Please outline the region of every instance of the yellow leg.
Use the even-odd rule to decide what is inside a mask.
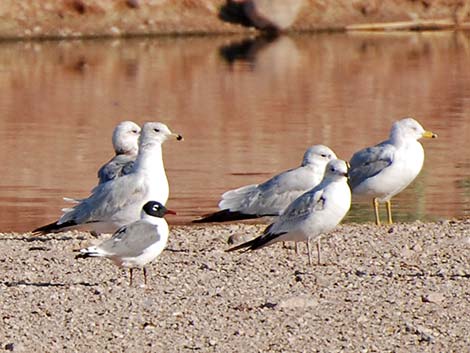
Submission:
[[[381,225],[379,213],[379,202],[377,198],[374,198],[373,200],[373,204],[375,215],[376,223],[379,227]]]
[[[391,200],[387,200],[389,201],[386,201],[386,207],[387,211],[388,221],[389,224],[393,224],[392,214],[391,205]]]

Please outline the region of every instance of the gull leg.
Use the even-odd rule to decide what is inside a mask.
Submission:
[[[389,224],[393,224],[392,213],[391,204],[391,200],[387,200],[389,201],[386,201],[386,207],[387,211],[388,221]]]
[[[318,265],[322,264],[321,263],[321,251],[320,242],[320,238],[318,238],[317,243],[317,255]]]
[[[297,242],[295,242],[295,251],[296,255],[299,255],[299,243]]]
[[[380,226],[381,225],[379,213],[379,202],[377,198],[374,198],[373,200],[374,214],[375,212],[376,225]]]
[[[145,287],[147,284],[147,271],[145,267],[143,267],[142,271],[143,269],[144,281]]]
[[[131,268],[129,268],[130,282],[130,284],[128,285],[132,286],[133,282],[133,269]]]
[[[311,250],[310,239],[308,239],[307,242],[308,255],[309,261],[309,265],[312,266],[311,254]]]

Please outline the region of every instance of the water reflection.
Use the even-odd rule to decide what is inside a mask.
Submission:
[[[204,37],[85,41],[1,43],[0,48],[0,114],[1,157],[4,166],[0,187],[0,230],[24,231],[56,218],[64,204],[62,196],[84,197],[95,184],[97,168],[112,156],[111,133],[116,123],[127,118],[140,123],[159,119],[186,136],[183,144],[166,143],[164,153],[171,189],[169,205],[180,214],[169,223],[186,222],[198,215],[215,210],[219,196],[225,190],[249,183],[262,181],[271,175],[299,164],[306,146],[317,143],[329,145],[340,157],[348,159],[354,151],[386,138],[393,120],[412,114],[428,129],[439,133],[439,139],[424,142],[427,157],[422,173],[413,185],[395,199],[394,215],[398,221],[469,215],[470,211],[470,159],[468,149],[470,122],[470,35],[466,33],[435,32],[404,34],[325,34],[249,40],[239,37]],[[369,205],[355,205],[347,220],[374,220]]]

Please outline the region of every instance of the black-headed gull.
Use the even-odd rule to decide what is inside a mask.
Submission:
[[[80,254],[75,258],[102,257],[110,259],[115,265],[129,269],[130,277],[130,285],[132,285],[134,268],[140,268],[143,270],[145,286],[147,283],[147,273],[145,265],[159,256],[165,247],[168,239],[169,230],[167,222],[163,217],[168,213],[175,214],[175,212],[168,209],[159,202],[153,201],[149,201],[143,206],[141,214],[141,219],[118,229],[111,238],[96,246],[92,246],[85,249],[80,250]]]

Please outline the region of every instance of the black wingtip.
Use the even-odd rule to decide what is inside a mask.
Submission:
[[[75,258],[76,259],[83,259],[91,257],[92,256],[88,253],[80,253],[76,255]]]
[[[247,248],[246,249],[246,251],[251,250],[253,250],[253,246],[256,246],[256,243],[260,241],[261,236],[259,236],[255,238],[241,244],[235,246],[224,251],[227,252],[232,252],[238,250]]]
[[[67,221],[69,222],[61,223],[60,225],[56,222],[51,223],[37,228],[32,231],[32,234],[37,235],[42,235],[50,233],[56,233],[61,231],[65,228],[71,227],[76,225],[78,224],[74,221]]]
[[[220,222],[224,222],[242,220],[259,218],[260,216],[253,214],[247,214],[237,211],[232,211],[226,209],[207,215],[200,219],[193,220],[192,223],[201,223]]]
[[[246,248],[246,251],[253,250],[257,250],[262,248],[270,244],[273,239],[275,239],[281,235],[286,234],[286,232],[276,233],[271,233],[269,232],[273,225],[274,224],[270,224],[265,230],[263,234],[253,239],[224,251],[230,252]]]

